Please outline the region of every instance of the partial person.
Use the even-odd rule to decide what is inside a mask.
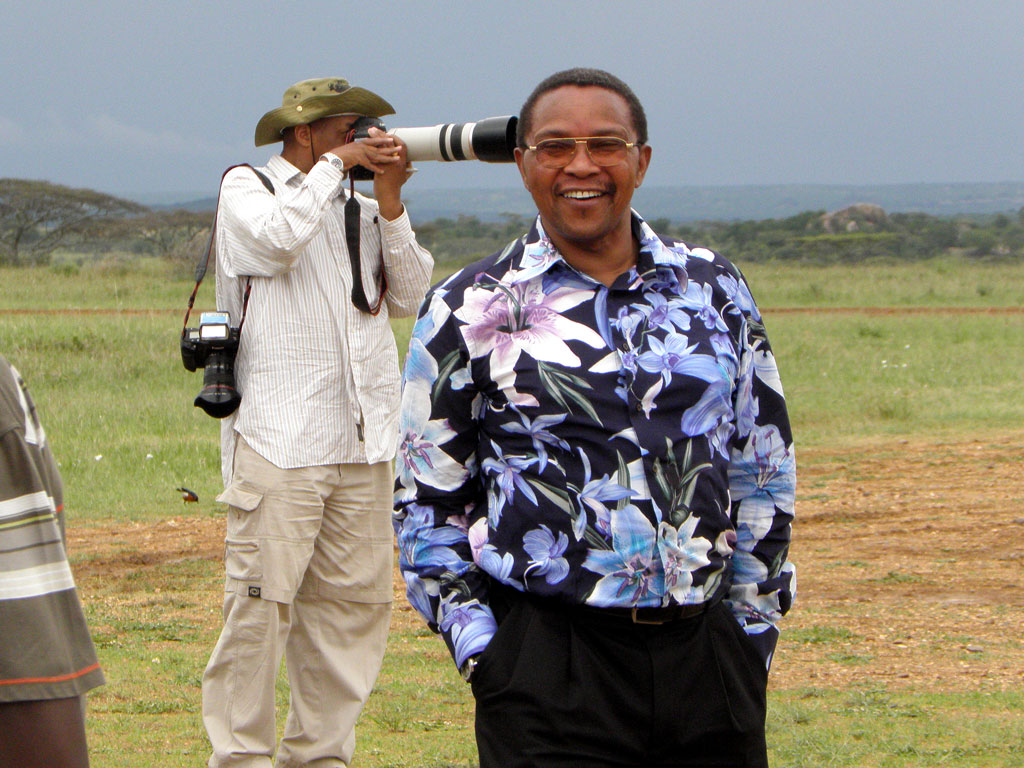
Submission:
[[[399,365],[389,318],[413,315],[428,288],[433,257],[418,244],[399,193],[409,174],[404,143],[373,127],[368,138],[351,141],[350,128],[359,117],[390,115],[394,109],[382,98],[339,77],[300,81],[285,91],[282,106],[266,113],[256,126],[256,146],[283,142],[282,151],[261,168],[235,167],[223,178],[216,227],[217,305],[237,323],[245,314],[234,371],[241,407],[222,423],[222,467],[226,489],[217,499],[228,504],[224,627],[203,676],[203,720],[212,745],[209,768],[280,768],[348,766],[354,752],[356,722],[377,677],[385,647],[392,596],[391,468],[398,435]],[[291,697],[283,734],[275,750],[275,683],[284,654]],[[345,180],[355,165],[373,171],[373,199],[353,191]]]
[[[22,377],[4,357],[0,355],[0,768],[86,768],[89,764],[84,720],[86,692],[104,684],[104,678],[91,640],[67,558],[62,481],[35,406]]]
[[[482,768],[605,766],[766,766],[765,690],[780,618],[790,607],[796,586],[788,558],[795,493],[794,445],[779,375],[760,313],[739,270],[718,253],[656,234],[630,204],[652,161],[644,110],[630,87],[601,70],[575,69],[554,74],[539,84],[520,110],[516,162],[539,213],[526,235],[442,282],[428,293],[415,327],[404,374],[394,522],[410,601],[444,639],[476,699],[476,736]]]

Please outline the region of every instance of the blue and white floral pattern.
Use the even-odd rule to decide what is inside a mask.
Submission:
[[[528,235],[447,279],[428,294],[414,330],[404,374],[394,523],[410,602],[446,640],[457,664],[486,647],[497,626],[487,601],[490,580],[570,604],[627,608],[702,603],[722,593],[740,623],[769,658],[776,634],[775,624],[792,602],[796,578],[787,558],[795,493],[795,458],[781,384],[759,311],[739,270],[715,252],[659,237],[634,212],[632,232],[641,245],[637,265],[609,288],[579,273],[564,261],[537,220]]]

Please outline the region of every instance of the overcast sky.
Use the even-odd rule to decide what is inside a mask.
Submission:
[[[169,194],[184,199],[213,195],[224,167],[241,161],[263,163],[270,152],[253,147],[253,130],[262,113],[280,105],[285,87],[306,77],[339,76],[384,95],[396,108],[388,127],[428,125],[516,113],[530,90],[543,76],[574,65],[608,69],[631,85],[647,109],[654,154],[646,185],[814,183],[856,184],[1024,180],[1024,13],[1018,0],[869,0],[590,2],[347,2],[121,2],[117,0],[12,2],[4,2],[0,36],[0,177],[37,178],[152,201]],[[513,165],[423,163],[413,183],[426,187],[518,185]]]

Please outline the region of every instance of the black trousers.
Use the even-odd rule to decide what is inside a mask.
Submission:
[[[638,625],[588,609],[576,609],[517,595],[509,599],[508,611],[474,671],[472,685],[476,703],[476,734],[481,768],[612,768],[661,766],[767,768],[764,730],[767,674],[763,660],[727,608],[719,602],[698,616],[662,625]]]

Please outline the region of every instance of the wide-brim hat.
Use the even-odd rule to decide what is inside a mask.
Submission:
[[[323,117],[342,114],[355,114],[373,117],[379,117],[395,113],[393,107],[381,97],[365,89],[351,86],[346,79],[338,78],[316,78],[302,81],[291,86],[285,91],[281,106],[266,113],[258,122],[255,132],[255,146],[261,146],[282,140],[282,131],[288,127],[310,123]]]

